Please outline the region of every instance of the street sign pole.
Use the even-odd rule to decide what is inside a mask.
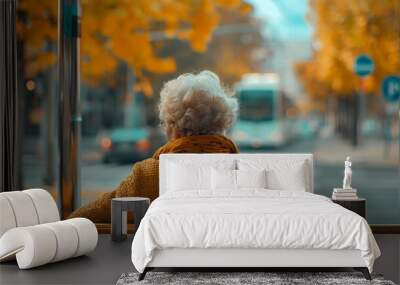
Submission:
[[[399,141],[398,142],[398,153],[399,167],[400,165],[400,76],[394,75],[390,75],[386,77],[383,79],[381,87],[382,94],[384,98],[387,102],[392,103],[398,102],[397,114],[393,116],[397,116],[398,122],[398,138],[394,138]],[[391,134],[389,139],[393,139]]]
[[[359,86],[358,90],[355,94],[354,101],[354,111],[353,132],[352,142],[353,146],[357,146],[359,144],[360,140],[360,131],[361,127],[362,119],[364,116],[364,111],[363,104],[365,96],[365,79],[366,78],[362,77],[359,80]]]
[[[364,102],[365,94],[365,77],[369,75],[374,71],[375,67],[374,61],[367,55],[364,54],[357,56],[354,62],[354,72],[359,76],[360,80],[360,85],[354,97],[354,108],[353,123],[352,142],[353,146],[357,146],[359,144],[360,132],[362,121],[362,113],[361,103]]]

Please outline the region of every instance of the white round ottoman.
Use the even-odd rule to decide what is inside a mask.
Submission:
[[[16,258],[18,265],[20,269],[26,269],[83,255],[95,249],[98,239],[98,234],[94,223],[87,219],[83,218],[77,218],[59,221],[59,214],[55,201],[48,192],[42,189],[31,189],[23,191],[4,192],[0,193],[0,262]]]

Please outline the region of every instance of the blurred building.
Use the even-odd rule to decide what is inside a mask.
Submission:
[[[266,69],[279,74],[281,79],[281,86],[284,92],[292,99],[296,101],[301,100],[306,100],[307,96],[295,73],[294,67],[295,63],[304,60],[309,59],[311,54],[311,42],[308,40],[294,40],[289,39],[285,40],[279,41],[276,40],[269,43],[271,49],[274,55],[266,62]]]
[[[296,0],[286,1],[278,0],[274,1],[253,0],[249,1],[255,6],[256,16],[265,19],[263,32],[271,54],[265,63],[265,70],[279,74],[283,91],[295,101],[301,100],[305,100],[307,97],[295,74],[294,66],[296,62],[306,60],[310,58],[312,49],[312,29],[306,19],[308,4],[307,0]]]

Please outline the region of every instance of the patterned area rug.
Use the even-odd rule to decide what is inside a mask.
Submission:
[[[211,284],[215,285],[252,284],[283,285],[311,284],[342,285],[364,284],[395,285],[392,281],[384,280],[382,276],[378,275],[372,275],[373,281],[366,280],[360,272],[320,272],[316,273],[308,272],[221,272],[148,272],[144,280],[138,281],[139,273],[134,273],[122,274],[116,285],[131,285],[138,284],[142,285],[149,284],[155,284],[159,285],[168,284],[176,285],[193,284]]]

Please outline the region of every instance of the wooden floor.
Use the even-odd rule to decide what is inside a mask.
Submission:
[[[100,235],[98,245],[95,251],[88,255],[28,270],[19,270],[15,262],[9,262],[0,265],[0,285],[17,284],[115,284],[119,277],[122,273],[135,271],[130,258],[130,250],[132,238],[120,243],[111,242],[110,235]],[[376,273],[380,273],[384,275],[386,279],[399,283],[400,279],[400,235],[375,235],[382,252],[382,257],[377,260],[374,268]]]

